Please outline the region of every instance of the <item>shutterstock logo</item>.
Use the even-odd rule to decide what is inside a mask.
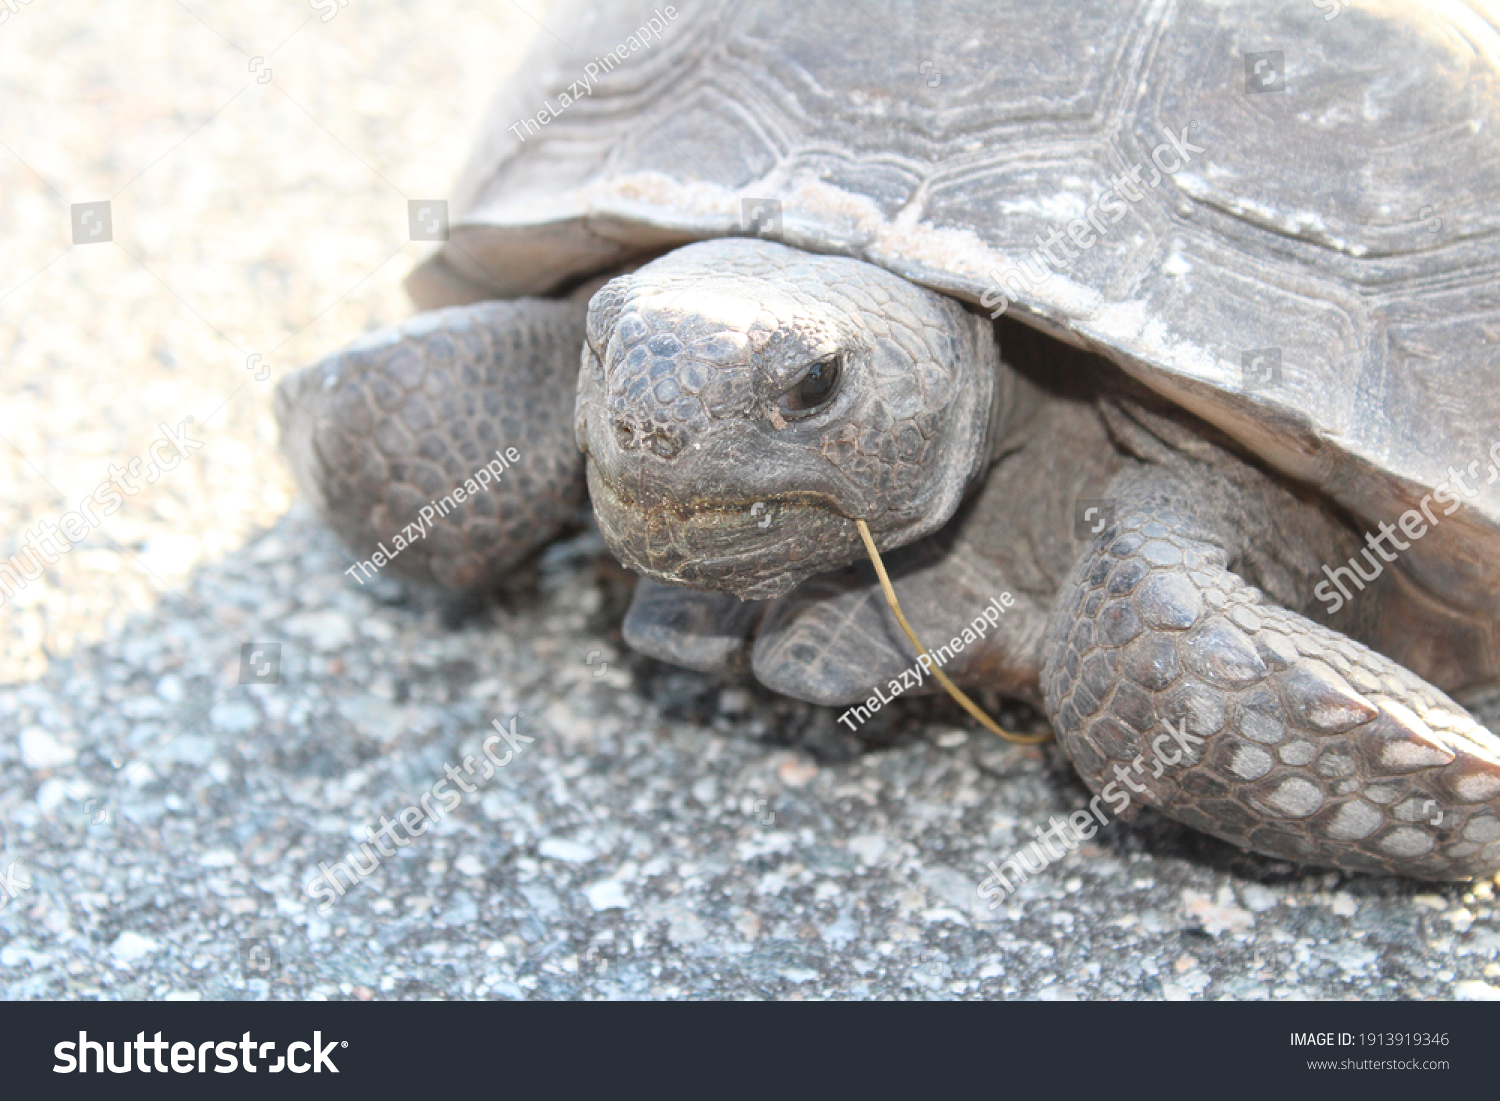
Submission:
[[[348,1048],[348,1040],[323,1043],[321,1031],[314,1031],[312,1042],[296,1041],[286,1046],[285,1054],[270,1062],[278,1043],[254,1041],[249,1030],[239,1040],[207,1041],[196,1045],[186,1041],[166,1042],[158,1030],[149,1042],[142,1030],[133,1040],[120,1041],[121,1061],[116,1064],[115,1041],[90,1041],[86,1031],[79,1031],[77,1041],[62,1041],[54,1046],[54,1074],[89,1073],[92,1065],[94,1072],[121,1074],[137,1069],[142,1073],[171,1071],[180,1074],[212,1072],[225,1075],[241,1069],[251,1074],[263,1069],[272,1074],[288,1070],[294,1073],[340,1073],[330,1054],[337,1048]],[[216,1060],[210,1069],[210,1055]]]

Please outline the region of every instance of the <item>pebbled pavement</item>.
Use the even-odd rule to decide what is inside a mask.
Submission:
[[[0,990],[7,998],[562,998],[573,997],[956,998],[1498,998],[1500,978],[1493,881],[1445,886],[1309,871],[1246,855],[1146,813],[1044,870],[993,913],[976,893],[988,860],[1000,860],[1089,797],[1053,745],[1030,750],[995,744],[945,701],[901,700],[851,738],[831,712],[667,668],[624,652],[617,631],[631,584],[585,529],[552,549],[491,603],[464,607],[381,579],[361,587],[343,573],[351,560],[299,502],[276,454],[269,388],[277,375],[408,311],[398,281],[422,249],[406,240],[406,200],[445,194],[501,71],[515,63],[536,25],[521,7],[358,0],[325,23],[293,0],[160,4],[38,1],[14,13],[0,35],[0,218],[10,229],[0,272],[0,557],[16,554],[33,525],[62,515],[170,427],[202,441],[0,609]],[[423,835],[396,850],[324,912],[304,885],[425,792],[518,713],[516,754]],[[109,200],[112,242],[72,246],[70,204]],[[1037,718],[1010,708],[1001,717],[1021,727]]]

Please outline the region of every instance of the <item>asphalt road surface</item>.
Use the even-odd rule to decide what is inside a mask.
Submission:
[[[625,652],[617,629],[631,583],[587,530],[556,547],[491,604],[465,607],[382,580],[361,586],[344,573],[352,560],[300,502],[276,450],[270,390],[278,376],[410,310],[399,281],[427,248],[407,240],[407,200],[445,196],[494,90],[546,18],[541,5],[357,0],[343,7],[286,0],[33,0],[0,24],[0,558],[140,457],[137,493],[0,609],[0,987],[6,998],[1053,998],[1239,999],[1500,997],[1493,882],[1441,885],[1309,871],[1247,855],[1146,813],[1047,867],[992,911],[976,891],[987,869],[1089,798],[1056,749],[999,745],[945,701],[902,701],[851,737],[831,712],[667,668]],[[512,733],[507,763],[354,880],[333,867],[479,749],[498,723]],[[343,890],[310,893],[327,866]]]

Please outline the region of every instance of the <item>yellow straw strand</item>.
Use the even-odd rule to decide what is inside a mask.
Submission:
[[[856,518],[856,523],[867,552],[876,571],[887,602],[906,636],[920,655],[927,656],[929,660],[929,670],[948,693],[971,715],[986,728],[1006,741],[1019,745],[1036,745],[1049,739],[1051,734],[1024,736],[1006,731],[993,720],[943,672],[919,640],[903,613],[866,521]]]

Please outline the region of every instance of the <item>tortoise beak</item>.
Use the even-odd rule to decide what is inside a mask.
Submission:
[[[859,554],[859,541],[852,525],[826,501],[797,494],[750,502],[670,502],[645,500],[609,482],[592,459],[586,464],[590,496],[601,533],[610,549],[626,567],[662,583],[702,590],[729,592],[743,599],[769,600],[789,592],[807,576],[844,566]]]

